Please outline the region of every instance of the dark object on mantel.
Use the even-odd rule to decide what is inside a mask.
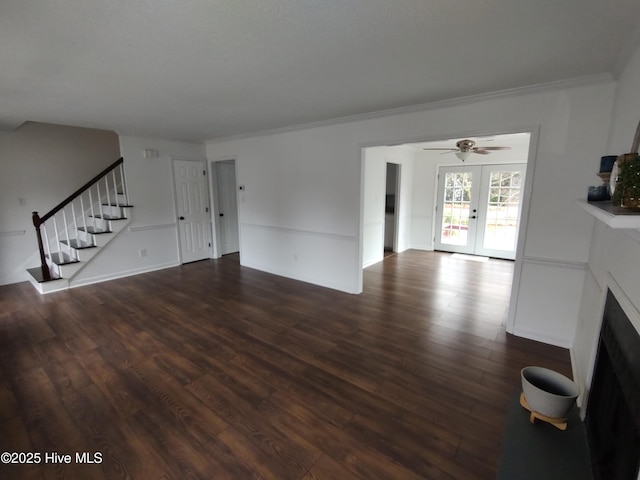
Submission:
[[[609,190],[608,185],[602,185],[598,186],[590,186],[588,189],[588,202],[599,201],[606,201],[610,199]]]
[[[591,465],[584,423],[580,420],[578,407],[574,405],[568,416],[568,427],[564,432],[549,424],[543,423],[530,424],[529,413],[520,406],[518,391],[512,397],[509,407],[505,432],[502,442],[502,453],[496,480],[593,480]]]
[[[607,156],[603,156],[601,157],[599,173],[604,173],[611,172],[613,168],[613,166],[618,156],[614,155],[609,155]]]

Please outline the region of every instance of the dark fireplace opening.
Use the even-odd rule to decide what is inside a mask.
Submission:
[[[585,423],[591,456],[594,476],[596,480],[637,480],[640,467],[640,336],[611,291],[608,291],[595,366],[587,407]]]

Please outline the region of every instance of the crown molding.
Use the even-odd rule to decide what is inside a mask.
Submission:
[[[376,111],[367,113],[341,117],[296,125],[210,139],[204,141],[207,145],[231,141],[291,132],[339,124],[369,120],[392,116],[460,106],[484,101],[552,91],[583,86],[602,84],[615,81],[614,77],[610,72],[591,75],[555,81],[472,95],[408,106]]]

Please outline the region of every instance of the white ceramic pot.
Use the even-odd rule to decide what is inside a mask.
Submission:
[[[552,370],[540,367],[532,366],[522,368],[521,375],[523,392],[529,406],[532,410],[549,417],[558,418],[565,418],[579,394],[579,388],[574,382],[565,376]]]

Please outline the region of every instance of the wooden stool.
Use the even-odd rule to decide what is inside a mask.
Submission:
[[[567,417],[561,418],[550,417],[537,412],[532,410],[528,404],[524,395],[524,393],[521,393],[520,398],[520,405],[530,412],[530,423],[534,424],[536,419],[549,423],[559,429],[564,431],[567,427]]]

